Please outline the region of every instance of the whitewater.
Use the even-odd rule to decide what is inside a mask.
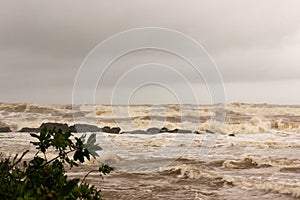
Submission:
[[[215,119],[216,114],[220,109],[220,105],[133,105],[129,106],[121,105],[43,105],[24,103],[0,103],[0,127],[9,126],[12,132],[0,133],[0,150],[2,157],[8,157],[24,151],[30,149],[28,157],[33,156],[35,152],[34,147],[28,142],[33,140],[28,133],[17,132],[24,127],[34,128],[48,122],[66,123],[70,125],[82,123],[100,126],[120,127],[123,134],[113,134],[101,132],[97,132],[97,142],[104,150],[99,151],[100,157],[68,172],[71,177],[83,177],[90,169],[94,169],[101,163],[105,162],[115,167],[115,171],[103,179],[96,175],[89,176],[88,181],[102,189],[103,196],[107,199],[250,199],[296,199],[300,197],[300,106],[292,105],[280,105],[233,103],[221,106],[224,113],[224,118]],[[166,132],[146,135],[143,131],[153,127],[186,130],[181,133],[172,133]],[[83,133],[73,133],[78,136]]]

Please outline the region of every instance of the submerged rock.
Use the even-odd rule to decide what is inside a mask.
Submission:
[[[40,131],[39,128],[35,128],[23,127],[22,129],[17,132],[35,132],[36,133]]]
[[[148,128],[146,131],[146,132],[151,134],[155,134],[160,132],[160,129],[155,127],[150,127],[152,128]]]
[[[131,131],[122,132],[119,134],[150,134],[146,131],[142,130],[135,130]]]

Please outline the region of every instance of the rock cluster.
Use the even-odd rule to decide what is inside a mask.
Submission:
[[[120,133],[135,134],[149,134],[166,133],[192,133],[194,132],[190,130],[178,129],[173,129],[171,130],[165,127],[158,129],[160,128],[155,127],[151,127],[144,131],[145,130],[135,130],[126,132],[122,132]]]
[[[49,123],[44,123],[39,126],[41,127],[35,128],[29,127],[25,127],[19,130],[19,132],[40,132],[43,128],[50,129],[61,129],[62,131],[66,131],[68,130],[74,133],[96,132],[102,132],[114,134],[147,134],[168,133],[186,133],[203,134],[207,133],[212,134],[215,132],[208,130],[204,132],[195,131],[182,129],[169,129],[165,127],[160,128],[154,127],[149,128],[146,130],[134,130],[125,132],[121,132],[121,128],[119,127],[113,127],[105,126],[101,128],[95,125],[87,124],[75,124],[70,126],[67,124],[61,123],[57,123],[47,122]],[[11,132],[11,129],[7,126],[0,126],[0,132]],[[230,136],[234,136],[233,133],[232,135],[228,135]]]
[[[58,123],[54,123],[48,122],[50,123],[45,123],[41,124],[39,128],[33,128],[25,127],[18,131],[21,132],[40,132],[43,128],[50,129],[61,129],[62,131],[66,131],[68,130],[74,133],[93,132],[105,132],[104,130],[97,126],[88,124],[76,124],[69,126],[67,125],[69,124]]]

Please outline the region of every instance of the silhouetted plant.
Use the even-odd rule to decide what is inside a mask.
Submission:
[[[114,169],[106,164],[102,164],[99,169],[88,172],[82,180],[76,178],[70,179],[66,174],[65,166],[69,165],[71,169],[74,166],[79,166],[78,162],[83,163],[86,159],[90,161],[90,156],[95,157],[99,155],[95,152],[102,149],[95,144],[97,135],[93,134],[87,139],[87,143],[84,143],[86,135],[85,135],[80,138],[74,137],[69,131],[63,132],[60,130],[52,130],[42,129],[39,135],[33,133],[30,135],[38,140],[38,141],[31,142],[38,150],[33,159],[29,161],[23,160],[24,156],[30,151],[25,151],[19,158],[17,154],[13,159],[9,158],[2,158],[0,162],[0,195],[1,199],[33,200],[38,199],[92,199],[101,199],[100,190],[93,185],[89,185],[85,180],[90,173],[95,171],[99,172],[100,176],[110,173]],[[47,151],[50,148],[55,148],[57,153],[55,157],[51,159],[47,159]],[[44,155],[40,157],[40,151]]]

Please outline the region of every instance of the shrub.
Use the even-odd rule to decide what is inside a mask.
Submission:
[[[102,164],[99,169],[88,172],[85,177],[81,180],[78,178],[68,178],[65,168],[66,166],[73,167],[77,167],[86,160],[90,160],[90,156],[91,158],[99,155],[95,152],[102,149],[95,144],[96,140],[96,135],[92,134],[84,144],[85,135],[79,138],[73,136],[69,131],[63,132],[60,130],[56,131],[55,129],[51,130],[44,129],[38,134],[33,133],[30,135],[38,140],[31,143],[37,147],[37,152],[32,160],[26,161],[23,157],[30,151],[26,151],[20,156],[17,155],[13,158],[2,158],[0,162],[0,193],[1,199],[33,200],[56,199],[101,199],[100,190],[93,185],[89,185],[85,180],[88,175],[92,172],[98,171],[101,176],[109,173],[114,169],[106,164]],[[51,159],[47,159],[47,151],[50,148],[55,148],[57,155]]]

